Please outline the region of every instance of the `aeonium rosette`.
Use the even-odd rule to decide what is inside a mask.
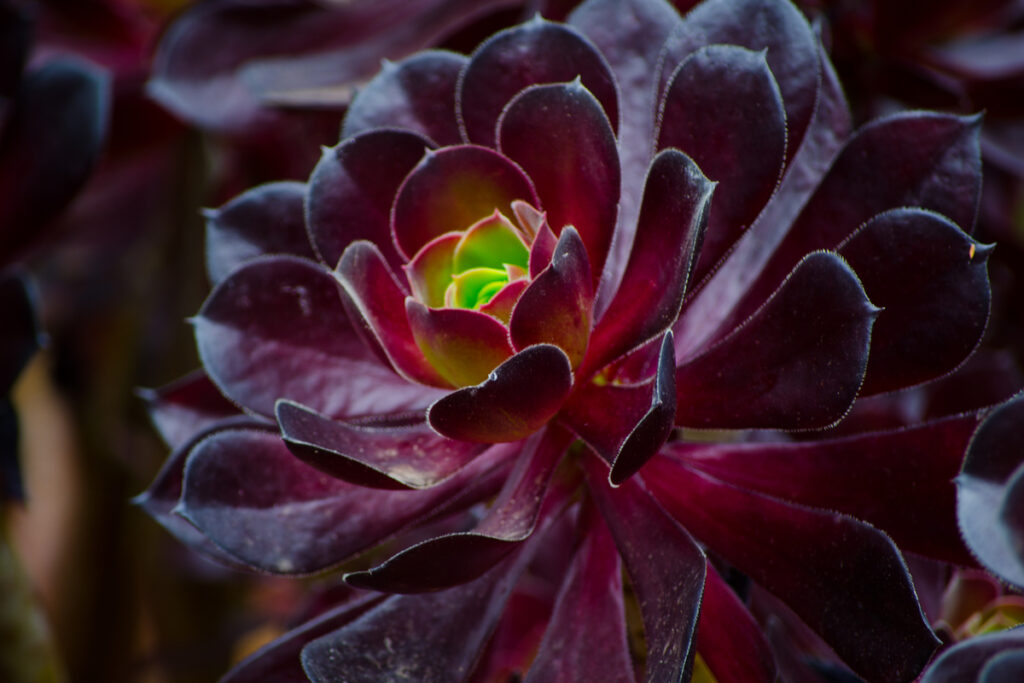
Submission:
[[[858,673],[871,680],[911,680],[936,648],[898,547],[951,562],[974,563],[957,532],[953,480],[978,415],[953,415],[892,430],[814,436],[842,419],[859,398],[928,381],[954,370],[974,349],[988,316],[987,248],[970,238],[980,183],[976,120],[919,111],[881,119],[852,134],[844,99],[815,35],[802,15],[786,0],[707,0],[683,18],[663,0],[587,0],[562,25],[538,19],[494,35],[468,57],[434,50],[388,65],[354,98],[338,145],[326,151],[307,182],[258,186],[208,216],[208,265],[215,288],[194,322],[203,372],[153,394],[153,415],[175,452],[141,503],[177,536],[221,560],[276,573],[320,572],[387,541],[390,560],[344,577],[357,593],[237,668],[230,681],[306,675],[314,680],[379,680],[382,669],[424,680],[491,680],[526,670],[529,679],[632,680],[641,653],[647,680],[677,680],[699,656],[718,680],[774,681],[775,658],[759,627],[721,572],[740,573],[782,599]],[[622,566],[643,623],[643,646],[628,643]],[[600,661],[588,650],[594,641],[608,648]]]

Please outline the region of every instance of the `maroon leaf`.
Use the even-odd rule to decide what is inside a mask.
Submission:
[[[225,397],[202,370],[197,370],[173,382],[157,389],[142,389],[137,392],[146,402],[150,418],[166,444],[173,449],[180,446],[198,432],[226,418],[239,414],[239,408]]]
[[[594,284],[599,280],[615,228],[620,186],[620,172],[614,132],[600,103],[578,79],[572,83],[533,86],[517,94],[503,111],[498,123],[498,144],[500,151],[522,167],[535,184],[549,224],[558,236],[569,224],[578,231],[587,249]]]
[[[907,428],[804,443],[699,445],[678,443],[669,445],[664,452],[727,483],[794,503],[842,512],[886,531],[902,549],[960,564],[973,564],[960,538],[955,517],[955,489],[953,481],[978,418],[972,415],[944,419]]]
[[[483,42],[473,54],[460,75],[457,93],[457,107],[465,139],[483,145],[494,146],[496,141],[496,124],[507,104],[517,93],[531,85],[574,81],[578,76],[584,85],[599,101],[613,127],[618,125],[617,93],[614,79],[603,57],[587,39],[570,27],[545,21],[538,15],[534,20],[498,33]]]
[[[876,216],[844,242],[838,250],[858,275],[871,301],[883,309],[872,330],[872,344],[863,393],[867,394],[888,391],[913,385],[950,372],[964,361],[979,343],[989,315],[990,293],[986,264],[992,246],[978,244],[945,217],[918,209],[897,209]]]
[[[701,613],[697,630],[697,649],[714,676],[716,683],[774,683],[776,679],[776,667],[770,647],[758,624],[731,588],[708,563],[706,572]]]
[[[451,476],[483,451],[484,445],[450,440],[439,436],[429,428],[421,416],[404,419],[362,424],[332,420],[295,403],[283,401],[277,403],[277,417],[285,443],[294,454],[305,462],[330,475],[357,485],[388,489],[409,488],[420,489],[434,486]]]
[[[428,422],[440,434],[458,440],[489,442],[513,441],[524,438],[539,429],[558,412],[572,387],[572,372],[569,359],[560,348],[547,344],[538,344],[522,350],[496,368],[489,378],[478,386],[465,388],[451,393],[432,404],[427,412]]]
[[[651,378],[644,382],[633,384],[606,384],[589,382],[576,388],[558,417],[610,465],[616,458],[625,439],[650,410],[654,393],[655,378]]]
[[[818,42],[806,19],[794,5],[785,0],[708,0],[695,7],[678,26],[666,44],[662,59],[663,64],[659,92],[664,92],[673,70],[687,56],[702,47],[715,44],[735,45],[755,51],[767,50],[767,61],[780,89],[785,109],[789,140],[787,159],[791,158],[802,142],[811,120],[817,101],[821,69],[818,54]]]
[[[475,581],[448,590],[425,594],[393,596],[349,625],[307,645],[302,652],[303,668],[313,682],[322,683],[344,680],[353,683],[377,683],[383,674],[404,676],[410,680],[423,681],[465,680],[499,621],[513,587],[534,554],[547,539],[544,532],[555,519],[549,518],[534,536],[503,562]]]
[[[396,128],[414,131],[441,145],[452,145],[461,141],[455,114],[455,93],[458,76],[466,61],[465,56],[437,49],[416,54],[397,63],[385,62],[380,71],[359,93],[348,108],[342,130],[342,137],[349,137],[378,128]]]
[[[409,296],[405,301],[406,314],[413,337],[427,361],[447,381],[457,388],[482,383],[496,367],[513,355],[514,351],[508,339],[508,331],[503,324],[491,316],[476,310],[448,308],[430,309]]]
[[[626,640],[626,628],[620,563],[613,539],[599,515],[591,507],[582,524],[582,541],[562,584],[548,627],[525,680],[529,683],[557,680],[566,683],[585,683],[595,681],[614,683],[634,683],[633,669]],[[600,656],[596,656],[593,648],[599,642],[601,649]]]
[[[721,184],[709,213],[707,230],[694,275],[696,281],[701,280],[728,248],[753,221],[767,202],[779,182],[786,155],[786,116],[778,85],[767,64],[765,51],[755,52],[731,45],[712,45],[696,51],[677,67],[662,101],[657,148],[674,147],[688,154],[707,177]]]
[[[379,130],[361,134],[343,141],[333,149],[326,150],[310,177],[306,208],[310,238],[322,261],[334,268],[348,244],[361,239],[372,241],[396,268],[402,263],[393,244],[390,228],[390,213],[395,194],[404,179],[432,146],[428,140],[410,131]]]
[[[593,332],[591,356],[582,374],[586,375],[608,362],[656,337],[672,325],[678,315],[693,266],[701,247],[708,216],[708,207],[715,187],[686,155],[676,150],[664,150],[651,163],[645,184],[643,204],[632,250],[619,289]]]
[[[604,469],[596,458],[584,458],[590,492],[611,532],[630,578],[642,613],[648,655],[644,680],[648,682],[687,680],[683,677],[692,664],[694,639],[705,579],[705,556],[686,531],[673,521],[634,477],[615,490],[608,486]]]
[[[792,159],[778,188],[753,225],[744,234],[718,267],[688,301],[684,313],[674,328],[678,358],[695,353],[730,331],[729,320],[739,320],[734,314],[737,304],[748,291],[831,165],[850,133],[852,126],[851,117],[836,74],[820,44],[818,50],[822,77],[811,123],[803,140]],[[791,154],[795,148],[790,137],[788,148]]]
[[[300,662],[300,654],[305,645],[350,623],[381,603],[386,596],[370,594],[357,597],[330,610],[269,643],[234,667],[219,683],[263,683],[270,680],[276,683],[309,683]]]
[[[1020,513],[1022,493],[1020,482],[1024,468],[1020,447],[1024,433],[1024,395],[1019,394],[988,415],[978,427],[970,442],[960,474],[956,479],[957,491],[957,515],[964,540],[983,565],[1002,579],[1018,586],[1024,586],[1024,545],[1021,541],[1024,524]]]
[[[674,369],[674,351],[672,333],[668,331],[662,341],[654,388],[649,409],[628,434],[619,448],[609,474],[609,483],[613,486],[618,486],[635,473],[664,445],[673,431],[677,405]]]
[[[290,254],[315,259],[306,229],[303,205],[307,185],[296,182],[274,182],[252,188],[218,209],[205,211],[207,271],[212,284],[218,284],[241,264],[256,257],[271,254]]]
[[[472,531],[454,533],[429,539],[410,547],[370,570],[345,574],[346,582],[358,588],[403,593],[416,593],[448,588],[476,579],[502,560],[533,533],[543,507],[549,514],[563,504],[568,491],[547,493],[549,481],[570,440],[568,433],[550,427],[525,446],[495,503]]]
[[[1005,631],[980,635],[954,645],[937,658],[924,674],[920,683],[961,683],[965,681],[978,681],[978,683],[1009,683],[1018,679],[1024,670],[1021,659],[1024,654],[1024,628],[1019,626]],[[1010,658],[1001,664],[997,661],[1003,657]]]
[[[109,103],[109,84],[106,72],[75,59],[55,59],[38,69],[24,75],[6,118],[0,138],[0,268],[39,244],[44,236],[42,229],[62,211],[82,187],[95,165],[106,135]]]
[[[289,574],[316,572],[337,564],[402,529],[457,506],[474,503],[491,495],[505,477],[509,448],[495,448],[475,460],[456,475],[436,487],[421,491],[383,491],[363,488],[331,477],[293,457],[278,434],[242,429],[218,432],[202,440],[189,455],[184,474],[184,489],[178,511],[223,550],[241,562],[267,572]]]
[[[537,207],[539,203],[532,182],[516,164],[493,150],[464,144],[428,153],[403,182],[395,197],[391,220],[395,243],[404,256],[410,258],[434,238],[454,230],[465,230],[478,221],[491,215],[497,210],[510,219],[514,216],[511,205],[514,200],[523,200]]]
[[[754,316],[706,352],[680,365],[675,376],[678,395],[677,425],[707,428],[760,428],[793,429],[823,428],[839,420],[853,403],[864,376],[872,324],[878,310],[868,301],[854,272],[835,254],[819,252],[809,255]]]
[[[797,506],[731,486],[665,458],[656,458],[649,463],[645,481],[668,511],[717,553],[786,602],[810,626],[860,675],[876,681],[911,681],[919,673],[939,643],[925,621],[914,592],[912,582],[899,552],[885,533],[845,515]]]
[[[563,349],[573,367],[577,367],[583,359],[589,339],[594,292],[586,247],[575,229],[568,225],[562,232],[547,268],[534,278],[522,293],[512,312],[509,325],[509,335],[514,347],[521,350],[538,343],[551,343]]]
[[[359,317],[396,371],[413,381],[440,387],[451,386],[426,360],[415,341],[405,310],[406,296],[377,246],[367,241],[357,241],[349,245],[338,264],[336,274],[348,298],[352,312]],[[372,412],[390,412],[380,409]]]
[[[194,320],[198,351],[210,378],[225,395],[247,409],[272,418],[277,399],[292,399],[328,415],[337,417],[423,408],[438,393],[407,382],[379,363],[352,330],[343,306],[337,282],[322,266],[295,256],[270,256],[252,260],[234,272],[215,288]]]

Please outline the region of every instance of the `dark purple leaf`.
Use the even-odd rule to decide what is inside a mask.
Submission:
[[[197,370],[171,383],[156,389],[142,389],[137,392],[146,402],[151,421],[167,445],[174,449],[180,446],[198,432],[226,418],[239,414],[239,408],[225,397],[202,370]]]
[[[953,481],[978,418],[972,415],[944,419],[893,431],[870,433],[835,439],[799,443],[729,444],[708,445],[677,443],[667,446],[666,453],[727,483],[797,504],[840,512],[870,523],[888,533],[902,549],[960,564],[974,564],[960,538],[955,517],[955,489]]]
[[[587,249],[594,285],[600,278],[615,228],[620,188],[620,168],[614,133],[601,104],[577,79],[573,83],[533,86],[517,94],[504,110],[498,123],[498,146],[501,152],[520,165],[534,182],[549,223],[557,236],[570,224],[578,231]]]
[[[518,166],[505,157],[490,149],[464,144],[428,153],[403,182],[396,195],[391,217],[391,222],[395,243],[404,256],[411,258],[431,240],[453,230],[464,230],[498,210],[508,219],[513,219],[512,201],[521,200],[539,207],[536,191],[531,181]]]
[[[715,683],[774,683],[776,679],[776,667],[770,647],[760,627],[729,585],[724,581],[709,563],[706,572],[701,612],[697,630],[697,649],[714,676]]]
[[[341,679],[351,683],[378,683],[383,676],[402,676],[409,680],[437,683],[468,678],[487,641],[499,622],[512,589],[532,557],[548,538],[545,532],[555,520],[549,517],[531,538],[503,562],[475,581],[450,589],[429,594],[393,596],[352,623],[307,645],[302,652],[303,668],[314,683],[330,683]]]
[[[766,62],[766,54],[728,45],[713,45],[697,50],[678,66],[666,91],[659,114],[660,128],[657,138],[657,148],[675,147],[689,155],[706,177],[721,184],[709,213],[707,231],[693,277],[699,282],[762,210],[779,182],[786,155],[786,117],[779,87]]]
[[[786,0],[708,0],[695,7],[677,27],[666,43],[662,58],[659,92],[664,92],[673,71],[686,57],[698,49],[713,44],[735,45],[757,51],[767,50],[767,63],[778,84],[785,107],[788,141],[787,159],[791,159],[801,144],[811,121],[818,97],[821,69],[818,53],[818,42],[806,19],[794,5]]]
[[[455,93],[458,76],[466,61],[466,57],[452,52],[430,50],[412,56],[397,63],[385,62],[379,73],[361,90],[348,108],[342,130],[343,138],[380,128],[396,128],[414,131],[441,145],[453,145],[461,141],[455,113]]]
[[[732,486],[665,458],[654,458],[648,465],[644,480],[667,510],[715,552],[786,602],[812,628],[859,674],[873,681],[912,681],[940,644],[924,619],[903,559],[887,535],[846,515],[793,505]]]
[[[345,581],[358,588],[401,593],[416,593],[448,588],[477,579],[503,559],[532,534],[543,509],[549,514],[563,505],[568,491],[554,491],[547,496],[549,481],[570,440],[568,432],[552,427],[537,435],[525,446],[496,501],[472,531],[455,533],[428,539],[401,552],[370,570],[346,574]]]
[[[9,271],[5,273],[0,272],[0,306],[4,319],[0,332],[0,397],[6,397],[23,369],[42,342],[42,334],[36,314],[36,302],[27,280],[15,272]]]
[[[686,155],[676,150],[664,150],[652,162],[645,184],[643,204],[632,250],[619,288],[593,333],[591,356],[582,374],[586,375],[610,361],[656,337],[672,325],[678,315],[695,261],[700,250],[707,222],[709,204],[715,187]]]
[[[335,267],[348,244],[361,239],[372,241],[396,268],[402,263],[392,241],[390,226],[390,213],[395,194],[404,179],[432,146],[428,140],[412,132],[389,130],[368,132],[345,140],[334,148],[325,151],[310,177],[306,208],[310,238],[321,259],[330,267]]]
[[[358,316],[372,337],[372,342],[378,344],[395,370],[412,381],[439,387],[448,387],[449,383],[427,362],[415,341],[405,310],[406,294],[375,244],[365,241],[357,241],[349,245],[338,264],[336,274],[347,296],[348,308],[353,317]],[[389,412],[379,409],[374,412]]]
[[[612,383],[608,384],[589,382],[576,388],[558,417],[610,465],[616,458],[625,439],[649,411],[656,396],[654,392],[655,378],[651,378],[646,381],[634,384]]]
[[[594,290],[586,247],[576,230],[568,225],[561,233],[548,267],[534,278],[522,293],[512,312],[509,324],[509,336],[516,349],[522,349],[538,343],[552,343],[564,351],[573,367],[579,366],[586,352],[590,332]]]
[[[865,372],[872,323],[878,310],[868,301],[854,272],[834,253],[817,252],[807,256],[763,307],[730,335],[698,357],[686,359],[676,372],[678,399],[677,425],[706,428],[759,428],[792,429],[823,428],[839,420],[854,402]]]
[[[271,256],[249,261],[215,288],[194,320],[198,351],[209,376],[224,394],[245,408],[272,418],[277,399],[291,399],[333,417],[339,417],[422,408],[438,393],[407,382],[382,365],[363,344],[350,325],[341,300],[338,284],[327,270],[313,262],[293,256]]]
[[[478,386],[468,387],[451,393],[432,404],[427,413],[429,424],[440,434],[458,440],[489,442],[513,441],[524,438],[544,426],[561,408],[572,387],[572,372],[568,357],[560,348],[547,344],[539,344],[522,350],[496,368],[489,378]]]
[[[541,683],[554,680],[566,683],[588,683],[596,681],[611,683],[634,683],[633,668],[626,639],[626,628],[620,562],[612,536],[594,509],[590,507],[581,526],[582,541],[566,574],[540,647],[525,679],[526,683]],[[595,643],[600,645],[600,655],[594,652]]]
[[[604,466],[595,458],[587,456],[584,460],[588,477],[588,488],[614,538],[635,592],[643,620],[648,655],[644,680],[650,683],[665,681],[683,681],[692,664],[694,639],[705,579],[705,555],[686,531],[672,520],[635,478],[627,480],[619,488],[613,489],[608,485]]]
[[[818,51],[822,78],[811,123],[803,140],[789,164],[780,185],[753,225],[744,234],[721,264],[692,296],[674,329],[678,358],[695,353],[733,329],[727,323],[740,300],[746,293],[815,190],[849,135],[852,127],[851,117],[837,77],[823,49],[819,44]],[[788,150],[793,153],[793,139],[788,139]]]
[[[95,164],[106,136],[109,102],[109,83],[106,73],[95,67],[74,59],[56,59],[24,76],[0,134],[0,268],[40,243],[44,235],[41,230],[64,209],[84,184]]]
[[[659,354],[659,360],[650,407],[641,419],[626,436],[618,450],[609,474],[609,483],[613,486],[617,486],[638,471],[665,443],[673,431],[677,404],[676,395],[673,338],[670,330],[663,338]]]
[[[1024,676],[1024,647],[1014,650],[1000,653],[991,658],[981,671],[978,683],[1018,683]]]
[[[428,363],[447,381],[455,387],[465,387],[483,382],[496,367],[513,355],[514,350],[509,341],[508,329],[494,317],[477,310],[453,308],[430,308],[410,297],[405,302],[406,314],[413,337]]]
[[[496,125],[502,112],[515,95],[531,85],[570,82],[578,78],[600,103],[613,127],[618,128],[618,114],[616,84],[605,60],[592,44],[577,31],[567,26],[546,21],[538,15],[534,20],[498,33],[483,42],[473,54],[460,75],[457,93],[457,108],[466,140],[482,145],[494,146],[496,141]]]
[[[300,574],[319,571],[339,563],[404,528],[450,509],[484,499],[504,480],[510,448],[492,448],[447,481],[431,489],[390,491],[368,489],[335,479],[300,461],[289,451],[279,434],[250,430],[233,430],[218,432],[201,441],[189,455],[184,474],[184,488],[178,512],[201,530],[203,534],[240,562],[271,573]]]
[[[1024,496],[1021,480],[1024,472],[1024,460],[1021,455],[1021,444],[1024,439],[1024,395],[1019,395],[995,409],[981,422],[972,438],[965,457],[960,475],[956,478],[957,492],[957,514],[964,541],[983,565],[1002,579],[1018,586],[1024,586],[1024,517],[1021,513],[1021,500]]]
[[[306,193],[306,185],[298,182],[276,182],[262,185],[249,190],[218,209],[205,211],[207,272],[212,283],[216,285],[241,264],[256,257],[271,254],[288,254],[315,259],[305,224],[303,204]]]
[[[303,461],[332,476],[358,485],[379,488],[428,488],[438,484],[454,474],[484,450],[484,445],[450,440],[439,436],[427,426],[422,416],[400,421],[362,424],[332,420],[295,403],[282,401],[277,404],[277,417],[282,436],[290,450]]]
[[[872,331],[871,353],[862,393],[867,394],[889,391],[917,384],[949,372],[961,364],[979,343],[989,317],[990,291],[986,266],[991,247],[977,243],[945,217],[918,209],[896,209],[876,216],[841,245],[838,250],[858,275],[869,298],[882,309]]]
[[[248,657],[232,669],[219,683],[265,683],[269,681],[276,683],[308,683],[300,658],[300,654],[305,645],[350,623],[381,603],[386,596],[370,594],[359,596],[332,609],[276,639]]]
[[[1019,675],[1015,678],[996,678],[992,679],[981,677],[982,671],[986,669],[988,664],[1004,653],[1013,653],[1013,664],[1008,663],[1000,666],[1020,666],[1019,657],[1024,654],[1024,627],[1018,627],[1004,631],[980,635],[954,645],[939,656],[928,669],[919,683],[962,683],[966,681],[976,681],[980,683],[1000,683],[1019,680]],[[1017,667],[1018,673],[1024,670]]]

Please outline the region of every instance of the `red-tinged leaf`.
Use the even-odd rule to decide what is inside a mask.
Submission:
[[[599,280],[614,233],[620,189],[620,170],[615,135],[601,104],[580,81],[570,83],[532,86],[516,95],[503,111],[498,123],[498,146],[500,151],[521,166],[535,184],[549,224],[558,236],[569,224],[578,231],[586,247],[595,285]]]
[[[968,442],[979,420],[975,415],[948,418],[903,429],[800,443],[726,444],[709,445],[673,443],[664,452],[727,483],[798,504],[838,511],[869,523],[887,532],[902,549],[959,564],[974,563],[959,536],[955,515],[956,490],[952,482],[957,473]]]
[[[508,325],[517,302],[530,283],[524,278],[507,284],[487,303],[481,306],[479,310],[499,320],[504,324]]]
[[[411,261],[402,267],[414,296],[429,307],[439,308],[445,305],[445,293],[452,280],[454,250],[462,238],[462,233],[451,232],[436,238],[420,249]]]
[[[678,395],[677,424],[700,428],[758,428],[793,429],[823,428],[841,419],[855,399],[865,373],[871,328],[878,309],[871,304],[852,270],[837,255],[819,251],[806,257],[759,311],[727,337],[701,355],[687,360],[677,369],[676,384]]]
[[[956,477],[957,493],[957,515],[964,540],[983,565],[1002,579],[1020,587],[1024,585],[1024,525],[1020,511],[1020,500],[1024,495],[1020,482],[1024,471],[1024,459],[1021,454],[1021,444],[1024,439],[1024,395],[1019,395],[997,408],[982,421],[971,439],[960,474]]]
[[[1020,661],[1024,654],[1024,627],[1019,626],[1009,630],[977,636],[952,646],[938,657],[926,671],[919,683],[962,683],[966,681],[975,681],[979,683],[1009,683],[1020,680],[1020,675],[1024,673],[1024,662]],[[1002,657],[1007,657],[1003,664],[997,661]]]
[[[700,609],[705,578],[705,555],[687,532],[672,519],[634,477],[615,490],[608,486],[604,466],[595,458],[589,457],[584,460],[588,477],[588,488],[610,531],[624,563],[639,604],[644,626],[647,654],[644,680],[649,683],[664,681],[683,681],[692,664],[694,649],[693,644]]]
[[[624,440],[649,411],[654,393],[654,378],[635,384],[598,384],[589,382],[576,388],[558,417],[610,465],[616,458]]]
[[[678,358],[698,352],[731,331],[730,321],[737,305],[752,285],[833,162],[852,130],[852,120],[836,74],[823,49],[819,44],[818,55],[822,77],[811,122],[802,142],[790,162],[778,188],[753,225],[747,230],[718,267],[688,301],[684,311],[674,329]],[[787,148],[791,154],[794,150],[794,141],[790,137]]]
[[[654,338],[670,327],[678,315],[693,267],[702,244],[712,193],[715,187],[686,155],[676,150],[664,150],[652,162],[645,184],[643,204],[632,250],[619,288],[592,335],[592,359],[587,360],[586,374]]]
[[[240,429],[272,431],[273,425],[248,417],[238,416],[213,423],[198,431],[187,440],[175,447],[148,488],[132,500],[179,541],[209,559],[234,568],[245,568],[241,562],[224,551],[193,525],[176,513],[181,498],[184,469],[187,458],[194,448],[206,438],[222,431],[234,432]]]
[[[535,344],[545,343],[554,344],[564,351],[573,367],[578,366],[584,357],[589,339],[594,292],[586,246],[575,229],[570,226],[562,231],[547,268],[534,278],[522,293],[512,312],[509,325],[509,336],[515,348],[521,350]]]
[[[193,322],[199,353],[208,375],[227,397],[249,410],[272,418],[277,399],[292,399],[328,415],[338,417],[423,408],[438,392],[407,382],[379,362],[356,335],[349,322],[341,300],[338,284],[328,271],[314,262],[291,256],[267,256],[247,262],[215,288]]]
[[[591,508],[581,525],[582,541],[565,576],[547,629],[536,656],[525,679],[526,683],[540,683],[544,681],[558,681],[566,683],[586,683],[594,681],[613,683],[631,683],[635,680],[627,642],[620,562],[612,536],[598,514]],[[595,656],[594,645],[600,643],[600,656]]]
[[[280,401],[277,405],[277,418],[283,439],[291,451],[303,461],[332,476],[362,486],[389,489],[413,488],[420,489],[435,486],[455,473],[483,451],[484,445],[450,440],[439,436],[427,426],[422,416],[381,422],[355,423],[332,420],[293,402]]]
[[[770,647],[758,624],[731,588],[708,562],[706,570],[702,607],[697,630],[697,649],[718,683],[774,683],[776,679],[776,667]]]
[[[256,257],[271,254],[288,254],[310,258],[315,258],[306,228],[303,206],[306,194],[306,185],[298,182],[275,182],[258,186],[245,192],[218,209],[206,211],[206,265],[210,281],[216,285],[240,265]]]
[[[981,165],[978,137],[980,117],[967,118],[931,112],[904,112],[874,121],[861,128],[840,153],[805,207],[772,254],[733,316],[748,314],[804,255],[816,249],[833,249],[867,221],[881,212],[900,207],[917,207],[940,213],[968,232],[973,228],[981,184]]]
[[[558,239],[553,232],[545,220],[538,231],[531,247],[531,251],[528,265],[530,278],[536,278],[550,263],[556,247]]]
[[[617,486],[641,469],[646,462],[655,455],[668,439],[674,428],[677,407],[675,379],[674,353],[672,333],[668,331],[662,341],[650,408],[626,436],[618,450],[609,474],[609,483],[613,486]]]
[[[838,250],[858,275],[869,298],[882,309],[872,331],[872,346],[862,393],[869,394],[894,390],[932,379],[952,371],[972,353],[980,340],[989,316],[991,294],[987,274],[987,259],[992,247],[977,243],[950,221],[940,215],[917,209],[897,209],[876,216],[841,245]]]
[[[706,234],[693,277],[699,282],[756,217],[770,198],[780,179],[786,155],[786,116],[779,87],[767,64],[765,51],[756,52],[730,45],[713,45],[697,50],[680,64],[673,75],[661,104],[657,149],[675,147],[686,153],[709,179],[721,183],[710,209]]]
[[[395,268],[402,262],[393,244],[390,228],[390,213],[395,194],[407,175],[433,146],[428,140],[413,132],[392,130],[377,130],[348,138],[332,149],[326,150],[310,176],[306,208],[309,237],[321,259],[330,267],[335,267],[348,244],[361,239],[372,241]]]
[[[449,383],[427,362],[415,341],[405,310],[406,296],[377,246],[367,241],[357,241],[348,246],[338,264],[336,275],[347,296],[350,307],[360,318],[395,370],[412,381],[439,387],[449,387]],[[372,412],[390,412],[382,409]]]
[[[493,443],[519,440],[528,436],[542,427],[558,412],[572,387],[573,379],[569,359],[560,348],[547,344],[539,344],[520,351],[495,369],[489,378],[479,385],[455,391],[433,403],[427,411],[428,423],[439,433],[452,439]]]
[[[110,95],[108,77],[104,71],[80,61],[62,58],[53,60],[40,68],[24,75],[4,122],[0,160],[0,268],[38,246],[47,236],[44,229],[71,201],[86,181],[96,162],[106,136]]]
[[[401,593],[418,593],[448,588],[474,580],[488,571],[531,536],[541,515],[548,516],[561,507],[569,491],[564,490],[548,493],[549,482],[570,441],[569,434],[556,428],[550,428],[537,435],[523,448],[518,461],[495,502],[472,531],[454,533],[429,539],[406,549],[370,570],[346,574],[345,581],[358,588]]]
[[[496,367],[513,355],[514,351],[509,341],[507,328],[492,316],[475,310],[448,308],[435,309],[427,307],[410,297],[405,300],[405,310],[413,337],[427,362],[447,381],[455,387],[465,387],[483,382]]]
[[[276,683],[309,683],[303,670],[300,658],[301,651],[308,643],[347,625],[378,605],[384,600],[386,596],[370,594],[360,596],[331,609],[274,640],[246,658],[221,679],[218,683],[265,683],[270,680]]]
[[[515,217],[511,205],[514,200],[523,200],[537,207],[539,203],[533,184],[520,167],[495,151],[482,147],[464,145],[444,148],[436,152],[429,152],[411,172],[402,184],[394,200],[391,223],[395,243],[403,256],[411,257],[432,240],[448,232],[466,229],[498,210],[508,219]]]
[[[586,38],[570,27],[546,21],[538,15],[534,20],[498,33],[483,42],[474,52],[460,75],[457,92],[457,108],[465,140],[492,147],[496,142],[496,125],[508,102],[519,92],[532,85],[565,82],[580,78],[584,86],[595,95],[615,128],[618,124],[618,107],[615,81],[604,58]]]
[[[821,74],[817,39],[806,19],[794,5],[786,0],[708,0],[695,7],[678,26],[666,43],[662,58],[659,92],[664,92],[675,67],[697,49],[714,44],[735,45],[755,51],[767,50],[767,62],[778,84],[785,108],[789,145],[787,159],[791,159],[802,142],[815,110]]]
[[[645,173],[654,152],[651,143],[654,138],[655,82],[659,57],[664,42],[673,29],[681,20],[677,12],[667,3],[660,0],[589,0],[573,10],[568,22],[595,43],[608,62],[619,87],[620,122],[618,132],[622,185],[616,232],[605,268],[604,284],[599,291],[599,308],[603,308],[606,299],[620,279],[628,257],[637,223]]]
[[[335,565],[403,529],[437,515],[489,497],[505,477],[509,449],[491,449],[441,485],[425,490],[382,491],[360,487],[331,477],[295,458],[277,433],[238,429],[215,433],[199,442],[187,459],[180,507],[176,510],[235,560],[263,571],[285,574],[301,574],[319,571]]]
[[[467,683],[490,683],[494,681],[520,680],[534,658],[542,638],[553,608],[554,594],[537,590],[534,582],[521,582],[509,599],[498,625],[485,650],[474,667],[472,676]]]
[[[441,145],[458,144],[460,136],[455,113],[455,93],[458,76],[466,61],[466,57],[452,52],[437,50],[429,50],[409,57],[397,63],[386,62],[379,73],[360,91],[347,110],[342,130],[342,137],[348,137],[379,128],[396,128],[414,131]]]
[[[239,414],[239,408],[225,397],[202,370],[197,370],[173,382],[157,389],[142,389],[137,393],[146,401],[150,419],[166,444],[173,449],[180,446],[198,432],[223,419]]]
[[[479,579],[451,589],[426,594],[393,596],[352,623],[307,645],[302,652],[303,669],[314,683],[330,683],[341,680],[351,683],[378,683],[383,676],[400,676],[417,681],[439,681],[464,680],[468,678],[487,641],[497,626],[515,584],[536,552],[549,540],[545,532],[557,520],[548,517],[533,536],[501,563]]]
[[[873,681],[912,681],[940,643],[924,620],[905,562],[888,536],[867,524],[838,513],[813,510],[740,489],[664,458],[656,458],[649,463],[645,481],[670,514],[731,564],[782,599],[831,646],[854,671]]]

